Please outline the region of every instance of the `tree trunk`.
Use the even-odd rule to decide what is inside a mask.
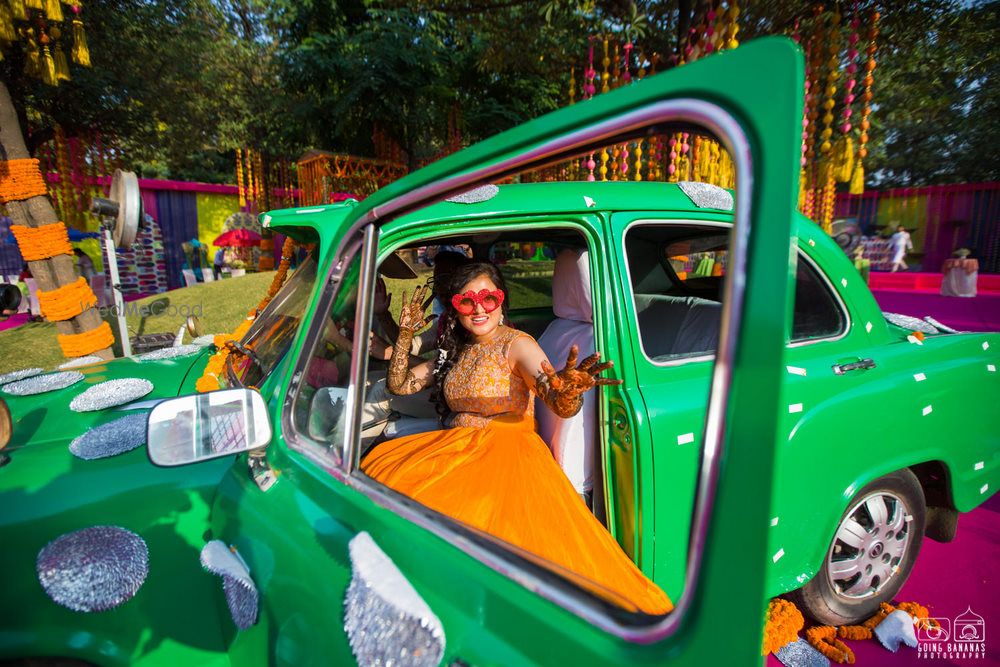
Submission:
[[[30,158],[18,120],[18,116],[5,82],[0,81],[0,159],[7,160]],[[29,268],[39,288],[44,291],[50,291],[77,281],[74,256],[68,255],[57,255],[48,259],[28,262]],[[13,201],[6,204],[7,211],[15,224],[31,227],[37,227],[58,222],[57,214],[47,196],[36,196],[23,201]],[[97,328],[102,322],[98,309],[91,307],[70,320],[55,322],[58,333],[66,335],[83,333]],[[104,359],[114,358],[110,347],[92,353]]]

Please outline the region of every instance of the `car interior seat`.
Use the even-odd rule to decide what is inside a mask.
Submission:
[[[635,294],[635,303],[642,344],[646,355],[653,359],[666,356],[689,356],[714,353],[718,345],[721,317],[721,303],[696,297],[683,297],[654,294]]]

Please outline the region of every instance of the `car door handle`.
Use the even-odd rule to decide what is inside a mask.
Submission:
[[[842,375],[850,371],[865,369],[871,369],[876,367],[876,363],[871,359],[862,359],[855,362],[844,364],[835,364],[832,366],[833,372],[837,375]]]

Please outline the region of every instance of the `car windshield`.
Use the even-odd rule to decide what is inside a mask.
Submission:
[[[311,254],[291,276],[283,287],[260,315],[240,342],[250,354],[231,354],[227,359],[227,373],[232,384],[258,387],[276,366],[290,346],[304,314],[308,300],[312,294],[317,271],[316,259]]]

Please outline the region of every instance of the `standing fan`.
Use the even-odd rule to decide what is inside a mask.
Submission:
[[[113,175],[108,198],[93,197],[90,210],[101,218],[104,235],[104,250],[109,269],[123,355],[131,357],[132,347],[127,328],[116,253],[116,249],[130,249],[135,240],[143,214],[142,201],[136,174],[116,169]]]

